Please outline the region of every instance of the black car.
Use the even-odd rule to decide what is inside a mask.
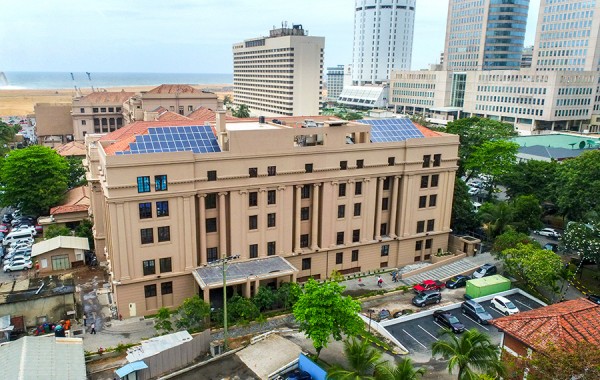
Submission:
[[[458,275],[453,277],[446,281],[446,288],[453,289],[454,289],[466,286],[466,282],[471,279],[470,276]]]
[[[439,303],[441,300],[441,294],[437,289],[432,291],[427,291],[419,293],[412,299],[412,304],[419,307],[423,307],[430,304]]]
[[[311,375],[307,372],[299,369],[296,369],[292,372],[287,374],[286,378],[284,379],[289,380],[312,380],[312,379]]]
[[[558,244],[554,243],[548,243],[543,246],[544,251],[545,250],[549,250],[556,253],[557,251],[558,253]]]
[[[4,214],[2,218],[2,223],[9,223],[11,222],[13,218],[11,214]]]
[[[484,264],[478,269],[473,273],[472,277],[475,278],[480,278],[489,276],[497,274],[497,267],[493,264]]]
[[[440,310],[436,310],[433,314],[434,321],[445,327],[449,328],[451,330],[455,333],[460,333],[464,331],[465,327],[458,319],[458,318],[448,311]]]
[[[472,318],[481,324],[489,324],[489,321],[494,318],[487,312],[485,310],[480,304],[475,301],[471,300],[467,300],[461,305],[461,309],[462,313]]]
[[[597,295],[591,294],[587,296],[587,299],[599,305],[600,305],[600,295]]]

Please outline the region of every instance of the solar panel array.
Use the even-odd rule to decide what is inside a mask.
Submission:
[[[148,128],[148,134],[140,135],[136,136],[136,140],[128,146],[131,148],[128,151],[116,152],[117,155],[130,154],[155,153],[172,152],[191,151],[195,153],[212,153],[221,151],[216,138],[210,126],[173,126],[171,127],[160,127]]]
[[[422,132],[414,125],[410,119],[402,118],[395,118],[393,119],[369,119],[357,120],[357,122],[371,125],[371,140],[373,143],[386,142],[397,142],[406,140],[412,138],[423,138],[424,136]]]

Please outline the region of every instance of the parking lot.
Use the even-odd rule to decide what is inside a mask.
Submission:
[[[396,323],[385,323],[387,330],[407,349],[411,355],[431,355],[431,346],[435,341],[442,339],[440,335],[443,327],[433,320],[431,313],[436,309],[442,309],[450,311],[464,324],[466,329],[476,328],[480,331],[489,335],[494,344],[500,344],[501,334],[497,329],[490,325],[481,325],[469,317],[462,314],[460,308],[461,303],[454,304],[442,307],[431,307],[426,315],[412,319],[408,318],[403,318]],[[543,306],[543,305],[520,293],[515,293],[505,297],[511,300],[520,311],[525,311],[535,309]],[[479,302],[495,319],[504,316],[490,305],[490,301]]]

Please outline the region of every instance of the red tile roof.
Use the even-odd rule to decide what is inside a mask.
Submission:
[[[202,91],[195,88],[189,85],[185,84],[163,84],[153,89],[148,91],[147,93],[152,94],[168,94],[189,93],[202,93]]]
[[[71,156],[85,156],[86,154],[85,143],[82,141],[74,141],[61,145],[55,148],[58,154],[64,157]]]
[[[491,324],[537,351],[543,351],[550,343],[559,346],[584,341],[596,345],[600,345],[600,306],[583,298],[567,301],[536,309],[522,312],[509,316],[499,318],[491,321]]]
[[[190,118],[171,111],[167,111],[160,113],[157,118],[158,121],[180,121],[191,120]]]
[[[54,207],[50,209],[50,215],[65,214],[63,213],[78,212],[87,211],[90,205],[89,190],[88,186],[80,186],[70,190],[65,194],[65,198],[62,204],[58,206]]]
[[[208,122],[214,122],[216,119],[216,112],[209,108],[203,107],[199,107],[190,114],[186,116],[189,118],[195,120],[200,123]],[[238,118],[232,116],[226,115],[226,121],[238,120]]]
[[[81,98],[81,100],[91,103],[96,104],[121,104],[136,94],[133,92],[124,92],[126,91],[114,92],[100,91],[98,92],[94,92]]]

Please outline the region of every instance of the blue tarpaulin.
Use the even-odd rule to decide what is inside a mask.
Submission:
[[[115,373],[121,378],[122,378],[135,371],[148,368],[148,366],[142,361],[137,361],[128,364],[116,370]]]

